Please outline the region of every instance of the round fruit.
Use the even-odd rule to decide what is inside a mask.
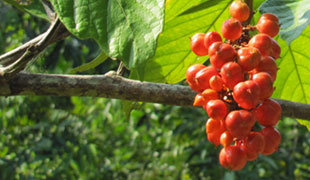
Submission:
[[[258,153],[254,152],[248,151],[246,146],[245,145],[243,141],[242,143],[238,145],[246,154],[248,162],[249,161],[253,161],[257,159],[259,155]]]
[[[223,148],[220,152],[219,157],[220,164],[225,168],[229,169],[230,170],[240,170],[246,165],[247,159],[245,152],[239,147],[235,145],[231,145],[233,146],[228,146]]]
[[[246,80],[248,81],[241,82],[236,85],[233,90],[233,96],[234,100],[238,103],[239,106],[245,109],[251,109],[256,107],[259,102],[260,93],[260,89],[256,82],[252,80]]]
[[[210,117],[206,123],[206,132],[207,134],[217,132],[219,128],[220,130],[222,125],[221,123],[222,122],[211,118]]]
[[[228,109],[227,104],[223,101],[218,99],[216,100],[210,100],[207,105],[207,112],[209,116],[210,117],[217,120],[223,120],[227,114],[228,113]]]
[[[279,23],[266,18],[260,18],[258,22],[257,23],[256,27],[259,32],[260,33],[264,33],[272,37],[276,36],[278,33],[280,29],[280,27]]]
[[[263,129],[262,128],[261,132],[265,139],[265,147],[263,152],[262,153],[262,154],[267,155],[269,155],[273,153],[277,150],[279,145],[281,141],[281,136],[278,130],[272,127],[267,127]]]
[[[223,65],[224,64],[230,61],[233,61],[236,55],[236,53],[233,47],[229,44],[224,43],[220,42],[215,42],[209,47],[209,51],[210,63],[216,68],[220,69]]]
[[[225,131],[225,132],[221,134],[220,140],[220,144],[224,146],[225,147],[226,147],[232,144],[233,140],[233,137],[229,131]]]
[[[230,9],[229,10],[230,14],[233,18],[237,19],[242,22],[246,21],[249,17],[250,13],[250,10],[246,3],[245,3],[240,0],[236,0],[238,1],[234,1],[230,6]]]
[[[203,33],[198,33],[193,36],[192,35],[191,42],[191,48],[194,53],[198,56],[204,56],[208,54],[208,50],[204,45],[204,40],[205,34]]]
[[[208,48],[215,42],[222,42],[222,39],[219,33],[214,31],[210,32],[209,32],[205,35],[204,40],[204,45],[206,49],[210,49]]]
[[[225,84],[228,88],[233,89],[234,86],[238,83],[244,80],[244,75],[241,67],[238,63],[234,62],[229,62],[225,64],[224,64],[222,68],[221,69],[220,73],[222,77],[222,79]]]
[[[195,97],[194,101],[193,106],[202,106],[207,104],[206,100],[205,99],[202,95],[201,93],[198,93]]]
[[[253,112],[256,117],[258,122],[265,127],[272,126],[276,125],[279,120],[281,119],[281,115],[282,111],[280,104],[275,101],[271,99],[266,99],[263,103],[256,108]]]
[[[254,125],[256,120],[254,115],[250,112],[246,110],[234,110],[236,111],[232,111],[226,116],[225,120],[225,124],[227,129],[232,135],[233,136],[237,138],[242,138],[247,136],[251,130]]]
[[[267,72],[272,77],[272,81],[275,81],[277,73],[278,70],[277,65],[275,61],[272,57],[268,56],[263,56],[265,57],[262,57],[260,62],[258,66],[251,71],[251,75],[256,74],[260,72]]]
[[[209,83],[210,78],[214,75],[218,75],[218,71],[213,67],[211,66],[207,66],[209,67],[206,67],[202,69],[196,73],[195,80],[200,89],[204,89],[203,90],[210,88]]]
[[[279,20],[277,16],[271,13],[265,13],[261,15],[259,19],[259,21],[262,19],[266,19],[271,20],[275,22],[279,23]]]
[[[241,37],[242,31],[242,25],[240,21],[236,19],[232,18],[230,18],[223,23],[221,28],[221,32],[224,38],[228,39],[233,41],[239,39]]]
[[[245,139],[244,144],[246,147],[247,151],[258,154],[263,152],[263,151],[265,147],[265,140],[263,135],[259,132],[253,132],[255,131],[251,132],[250,132],[248,136]]]
[[[213,120],[215,119],[210,118],[207,123],[206,126],[206,131],[208,140],[212,143],[217,146],[220,144],[220,139],[221,135],[225,130],[225,125],[223,121]]]
[[[261,55],[258,49],[254,47],[243,47],[237,51],[238,63],[242,68],[245,71],[249,71],[256,67],[260,62],[261,58]]]
[[[196,85],[195,77],[197,72],[206,67],[207,66],[205,66],[201,64],[195,64],[191,66],[187,69],[186,74],[186,80],[189,84],[192,89],[199,92],[200,91],[204,90],[200,88],[199,88],[197,84]]]
[[[224,88],[223,87],[224,83],[222,79],[219,75],[215,75],[211,77],[209,81],[209,84],[212,89],[219,92],[220,91]]]
[[[211,89],[206,89],[201,93],[205,100],[206,100],[206,104],[205,105],[211,100],[219,99],[219,95],[215,90]]]
[[[259,98],[262,100],[269,98],[272,94],[274,90],[273,86],[273,82],[272,78],[269,73],[264,72],[260,72],[258,73],[253,75],[252,80],[256,82],[260,89],[260,94]]]
[[[260,50],[261,56],[272,56],[273,54],[273,43],[272,39],[269,35],[265,34],[257,34],[250,39],[249,44],[248,42],[249,47],[254,47]]]

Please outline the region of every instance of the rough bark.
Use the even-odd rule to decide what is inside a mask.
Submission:
[[[19,95],[36,96],[87,96],[112,98],[135,101],[139,101],[184,106],[191,106],[196,93],[186,86],[178,85],[172,85],[159,83],[143,82],[127,79],[116,75],[116,73],[112,72],[105,75],[63,75],[41,74],[37,74],[19,73],[10,80],[6,82],[4,81],[0,82],[0,96],[15,96]],[[277,99],[274,99],[282,105],[283,116],[308,120],[310,120],[310,104],[306,104],[300,103]]]

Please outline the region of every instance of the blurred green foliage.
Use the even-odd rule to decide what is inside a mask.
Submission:
[[[282,135],[282,142],[279,151],[270,156],[260,156],[255,162],[248,162],[247,166],[241,171],[233,172],[223,169],[218,163],[218,153],[221,147],[215,147],[207,141],[204,126],[207,116],[203,109],[155,104],[145,104],[137,110],[133,110],[128,118],[123,113],[121,101],[101,98],[59,97],[0,97],[0,179],[84,179],[146,179],[150,180],[167,179],[180,179],[184,180],[199,179],[310,179],[310,135],[306,128],[301,126],[293,119],[283,118],[277,126]],[[25,70],[31,72],[56,73],[68,73],[72,68],[90,61],[100,53],[98,46],[92,41],[81,41],[71,37],[65,41],[58,42],[46,50],[39,59]],[[13,8],[0,2],[0,14],[1,20],[0,27],[0,53],[5,52],[32,38],[47,28],[48,24],[43,20],[38,19],[27,14],[22,14]],[[84,73],[91,74],[104,73],[119,66],[117,61],[108,60],[96,68]]]

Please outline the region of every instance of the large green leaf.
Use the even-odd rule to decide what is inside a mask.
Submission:
[[[277,79],[275,82],[276,89],[272,97],[279,98],[299,102],[306,103],[310,103],[310,54],[309,56],[310,49],[309,45],[310,43],[310,26],[304,30],[303,33],[288,46],[287,46],[285,41],[284,41],[279,38],[277,40],[280,45],[282,50],[280,59],[276,60],[279,68]],[[310,121],[299,121],[303,124],[310,127]]]
[[[166,3],[167,10],[166,8],[165,27],[164,32],[159,37],[158,44],[155,55],[146,65],[144,72],[144,80],[158,82],[177,83],[185,78],[185,73],[188,67],[193,64],[202,63],[206,61],[209,57],[202,57],[198,58],[195,54],[191,52],[190,45],[190,37],[196,33],[216,30],[218,31],[224,20],[230,18],[227,9],[232,1],[228,0],[218,1],[219,0],[195,1],[189,0],[185,1],[171,0]],[[174,6],[174,3],[178,3],[178,7],[186,6],[188,3],[192,3],[189,9],[185,9],[177,10],[169,6]],[[173,10],[173,13],[169,12]]]
[[[151,58],[155,52],[157,38],[163,27],[164,11],[164,0],[136,0],[136,1],[120,0],[51,0],[54,7],[61,20],[72,34],[82,39],[89,38],[95,39],[100,45],[109,57],[121,59],[129,69],[133,69],[138,68],[144,64],[146,60]]]
[[[279,19],[281,26],[280,37],[287,42],[288,45],[301,34],[304,30],[310,23],[310,4],[309,0],[297,0],[299,1],[293,0],[267,0],[267,1],[263,3],[260,7],[260,11],[261,13],[265,13],[267,12],[276,14],[279,18]]]

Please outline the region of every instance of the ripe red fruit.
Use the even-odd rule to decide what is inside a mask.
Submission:
[[[272,37],[276,36],[278,33],[280,29],[280,26],[278,22],[265,18],[260,18],[256,25],[257,30],[261,33],[263,33],[267,34]]]
[[[272,126],[276,125],[279,120],[281,119],[281,115],[282,111],[280,104],[275,101],[271,99],[266,99],[263,103],[256,108],[253,112],[256,117],[258,122],[265,127]]]
[[[235,145],[231,145],[233,146],[228,146],[223,148],[220,152],[219,157],[220,164],[225,168],[229,169],[230,170],[241,170],[246,164],[247,160],[246,153],[239,147]]]
[[[234,137],[233,137],[229,131],[225,131],[225,132],[221,134],[220,140],[220,144],[224,146],[225,147],[226,147],[232,144],[233,140]]]
[[[277,16],[271,13],[265,13],[261,15],[259,19],[259,21],[262,19],[268,19],[273,21],[279,23],[279,20]]]
[[[238,103],[239,106],[245,109],[251,109],[256,107],[259,102],[260,93],[260,89],[256,82],[252,80],[246,80],[248,81],[241,82],[236,85],[233,90],[233,96],[234,100]]]
[[[245,71],[249,71],[256,67],[260,62],[261,58],[261,55],[258,49],[254,47],[243,47],[237,51],[238,63],[242,68]]]
[[[272,94],[274,90],[272,77],[268,73],[264,72],[260,72],[258,73],[253,75],[252,79],[255,81],[260,88],[260,94],[259,98],[262,100],[266,99],[272,96]]]
[[[231,16],[236,19],[237,19],[242,22],[246,21],[249,17],[250,13],[250,10],[246,3],[245,3],[240,0],[236,1],[234,1],[230,6],[230,7],[229,11]]]
[[[223,120],[227,114],[228,113],[228,109],[227,104],[223,101],[218,99],[216,100],[210,100],[207,105],[207,112],[209,116],[210,117],[217,120]]]
[[[273,153],[277,150],[279,145],[281,141],[281,136],[278,130],[272,127],[267,127],[263,129],[262,128],[261,132],[265,139],[265,147],[263,152],[262,153],[262,154],[267,155],[269,155]]]
[[[244,75],[241,66],[237,63],[233,62],[229,62],[225,64],[224,64],[222,68],[221,69],[220,73],[223,81],[228,88],[233,89],[234,86],[238,83],[244,80]]]
[[[205,35],[204,40],[204,45],[206,49],[210,49],[208,48],[215,42],[222,42],[222,39],[219,33],[214,31],[210,32],[209,32]]]
[[[250,112],[246,110],[234,110],[236,111],[232,111],[226,116],[225,120],[225,124],[227,129],[234,137],[238,138],[242,138],[248,135],[254,125],[256,120],[254,115]]]
[[[223,65],[224,64],[230,61],[233,61],[236,55],[236,53],[234,49],[230,44],[219,42],[215,42],[209,47],[209,51],[210,63],[216,68],[220,69]]]
[[[210,118],[209,118],[207,122],[206,123],[206,132],[207,134],[216,132],[220,129],[221,129],[222,126],[221,121]]]
[[[214,75],[218,75],[218,71],[212,66],[207,66],[209,67],[206,67],[202,69],[196,73],[195,80],[200,89],[206,89],[210,88],[209,83],[210,78]]]
[[[211,77],[209,81],[209,83],[210,87],[216,91],[218,91],[218,92],[222,90],[223,88],[224,83],[222,79],[219,75],[215,75]]]
[[[242,31],[242,25],[240,21],[236,19],[232,18],[230,18],[223,23],[221,28],[221,32],[224,38],[228,39],[233,41],[239,39],[241,37]]]
[[[263,151],[265,147],[265,139],[263,135],[259,132],[253,132],[255,131],[251,132],[250,132],[248,136],[245,138],[244,143],[245,146],[247,151],[250,152],[258,154],[263,152]]]
[[[206,124],[206,131],[208,140],[216,146],[218,146],[220,143],[220,139],[221,135],[225,130],[225,125],[223,121],[215,120],[211,118],[210,118]]]
[[[265,34],[258,34],[254,36],[253,36],[248,43],[248,44],[250,47],[254,47],[260,50],[261,56],[272,56],[273,54],[273,43],[272,39],[269,35]]]
[[[206,67],[207,66],[205,66],[201,64],[195,64],[191,66],[187,69],[186,74],[186,80],[189,84],[192,89],[196,91],[201,91],[204,89],[199,88],[196,83],[195,78],[197,72]]]
[[[206,102],[205,106],[210,100],[212,100],[219,99],[219,95],[215,90],[211,89],[206,89],[201,93],[204,98]]]
[[[275,81],[277,73],[278,70],[277,65],[275,61],[272,57],[268,56],[263,56],[265,57],[262,57],[260,62],[258,66],[251,71],[251,74],[256,74],[260,72],[267,72],[271,76],[273,81]]]
[[[193,36],[192,35],[191,42],[191,48],[194,53],[198,56],[204,56],[208,54],[208,50],[204,45],[204,40],[205,34],[203,33],[198,33]]]
[[[206,100],[205,99],[202,95],[201,93],[198,93],[195,97],[194,101],[193,106],[202,106],[207,104]]]

